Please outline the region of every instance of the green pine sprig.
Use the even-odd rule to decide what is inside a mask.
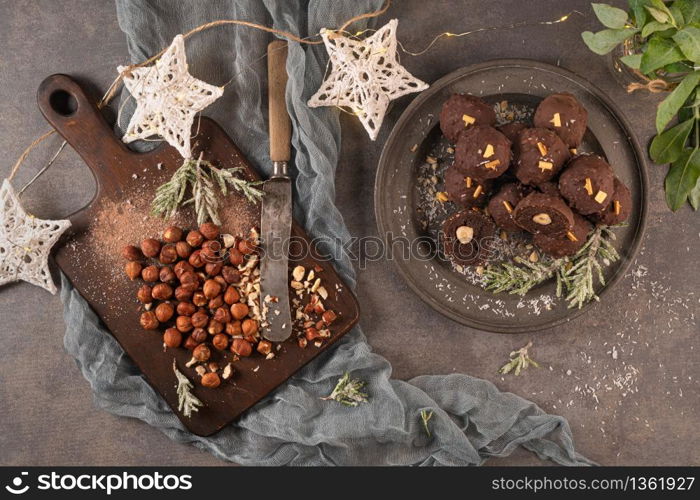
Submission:
[[[203,403],[195,396],[191,392],[193,386],[189,379],[177,369],[175,360],[173,360],[173,370],[176,376],[177,380],[178,410],[182,412],[184,416],[190,418],[193,412],[197,412],[199,407],[203,406]]]
[[[532,342],[530,341],[523,347],[516,351],[512,351],[509,356],[510,360],[499,369],[499,373],[504,375],[509,373],[512,371],[518,377],[521,371],[531,366],[538,368],[541,366],[530,357],[528,351],[532,346]]]
[[[368,394],[360,390],[367,384],[359,379],[351,379],[349,374],[347,371],[339,380],[330,395],[320,398],[323,400],[334,400],[346,406],[356,407],[359,403],[368,402]]]

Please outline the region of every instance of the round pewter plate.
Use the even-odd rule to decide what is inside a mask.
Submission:
[[[606,286],[595,288],[600,300],[605,300],[606,293],[622,277],[637,253],[643,235],[647,209],[647,184],[645,154],[634,137],[629,123],[616,106],[597,88],[579,76],[558,67],[530,60],[508,59],[487,62],[460,69],[442,78],[421,94],[408,106],[394,127],[383,149],[376,176],[374,198],[378,230],[394,253],[390,257],[409,286],[427,303],[445,316],[473,328],[500,333],[520,333],[550,328],[569,321],[594,306],[594,300],[580,309],[569,309],[564,298],[556,298],[554,278],[536,287],[523,297],[506,293],[494,294],[477,285],[436,252],[435,227],[425,223],[424,196],[426,157],[437,158],[437,176],[452,160],[448,144],[439,131],[439,112],[446,99],[454,93],[467,93],[478,96],[497,107],[504,101],[517,110],[532,111],[543,98],[552,93],[568,92],[574,95],[588,111],[588,128],[579,152],[598,154],[608,160],[616,174],[631,190],[634,208],[626,226],[614,229],[617,239],[614,244],[622,258],[605,269]],[[409,251],[397,251],[397,242],[409,245]],[[449,201],[445,205],[447,214],[457,211]]]

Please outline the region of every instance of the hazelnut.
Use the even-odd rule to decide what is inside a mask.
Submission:
[[[175,308],[169,303],[165,302],[160,304],[156,307],[155,312],[156,317],[159,322],[164,323],[170,320],[173,316],[175,312]]]
[[[177,314],[181,316],[192,316],[196,311],[194,304],[184,301],[180,301],[177,306]],[[177,288],[176,290],[176,296],[177,294]]]
[[[139,262],[133,261],[129,261],[125,266],[125,272],[129,278],[132,281],[141,275],[142,266]]]
[[[221,382],[220,378],[217,373],[210,372],[203,375],[201,381],[202,386],[209,388],[215,388],[219,386]]]
[[[174,348],[179,347],[182,341],[182,333],[175,328],[169,328],[164,332],[163,339],[164,343],[167,347]]]
[[[245,260],[243,254],[235,248],[231,248],[229,251],[229,261],[232,265],[233,266],[239,266],[243,264]]]
[[[323,322],[327,325],[329,325],[334,322],[337,318],[337,316],[334,311],[330,310],[326,310],[322,315],[322,318]]]
[[[221,272],[221,276],[223,277],[227,284],[231,284],[240,282],[241,277],[240,272],[232,266],[223,266]]]
[[[272,343],[266,340],[263,340],[259,342],[257,346],[257,350],[260,354],[267,355],[272,351]]]
[[[154,330],[158,328],[159,322],[154,312],[152,311],[147,311],[142,313],[140,319],[140,323],[143,328],[147,330]]]
[[[248,315],[249,309],[247,305],[239,302],[240,303],[234,303],[230,308],[231,315],[236,319],[240,320],[244,318]]]
[[[212,341],[213,346],[218,350],[222,351],[228,349],[229,340],[228,336],[222,333],[220,333],[215,335]]]
[[[205,269],[206,273],[210,276],[215,276],[220,274],[224,265],[220,262],[210,262],[205,265]]]
[[[303,349],[304,348],[307,346],[308,342],[305,337],[299,337],[298,340],[298,346]]]
[[[140,247],[142,252],[146,257],[153,258],[157,256],[161,249],[161,243],[157,240],[153,238],[147,238],[141,242],[141,246]]]
[[[158,283],[153,287],[152,291],[152,295],[154,299],[161,300],[166,300],[171,298],[173,294],[173,290],[171,286],[165,283]]]
[[[209,299],[213,298],[220,294],[222,290],[221,286],[216,280],[210,279],[204,283],[203,288],[203,292],[205,296]]]
[[[185,286],[180,286],[175,289],[174,294],[175,298],[179,301],[183,302],[188,300],[192,297],[193,293],[192,288]]]
[[[204,240],[204,236],[198,230],[193,230],[188,233],[186,237],[186,242],[192,247],[196,248],[202,245]]]
[[[195,268],[199,268],[205,265],[206,263],[202,254],[201,249],[193,251],[188,260],[189,264]]]
[[[221,254],[222,246],[220,242],[216,240],[209,240],[205,241],[201,248],[202,254],[207,262],[213,262],[218,261],[220,254]]]
[[[224,295],[217,295],[217,296],[211,299],[208,303],[208,308],[213,311],[219,308],[224,305],[223,296]]]
[[[184,347],[189,350],[192,350],[199,345],[191,336],[186,338],[183,348]]]
[[[234,321],[226,324],[225,330],[228,335],[234,336],[238,336],[242,335],[242,329],[241,322],[239,321]]]
[[[206,297],[204,295],[202,291],[195,291],[192,297],[192,303],[196,306],[201,307],[206,305],[208,301]]]
[[[159,261],[163,264],[171,264],[177,261],[178,255],[174,244],[167,244],[162,247],[159,257]]]
[[[305,330],[305,337],[307,341],[312,341],[320,337],[320,335],[318,331],[315,327],[307,327]]]
[[[176,327],[179,331],[184,333],[188,332],[193,329],[191,318],[187,316],[178,316],[176,319]]]
[[[154,265],[146,266],[142,271],[141,275],[143,280],[147,282],[153,282],[158,281],[159,277],[159,271],[158,267]]]
[[[170,226],[164,231],[163,236],[163,240],[168,243],[175,243],[181,240],[183,235],[183,230],[176,226]]]
[[[133,245],[125,245],[122,250],[122,257],[129,261],[138,261],[143,259],[143,254],[139,248]]]
[[[213,279],[221,285],[223,291],[224,290],[226,289],[228,285],[223,277],[219,275],[212,277],[212,279]]]
[[[239,301],[240,299],[240,295],[236,289],[232,286],[228,286],[224,294],[223,299],[226,304],[231,305]]]
[[[206,222],[199,226],[199,231],[206,239],[211,240],[218,238],[220,231],[217,225],[210,222]]]
[[[241,254],[246,255],[253,253],[256,249],[255,245],[249,240],[241,240],[238,244],[237,249],[238,247],[238,250]]]
[[[161,282],[166,283],[174,283],[177,278],[172,268],[168,266],[165,266],[160,269],[159,274],[159,278]]]
[[[220,322],[214,319],[211,319],[208,324],[208,326],[207,330],[209,334],[214,335],[220,334],[224,329],[224,325]]]
[[[144,304],[148,304],[152,302],[153,298],[152,297],[152,288],[148,285],[142,285],[137,292],[137,298],[140,302]]]
[[[234,339],[231,345],[230,350],[235,354],[239,356],[244,357],[250,356],[252,352],[252,347],[250,343],[245,340],[241,339]]]
[[[204,328],[209,321],[209,317],[205,311],[200,311],[191,315],[191,322],[193,327],[198,328]]]
[[[456,237],[460,244],[467,245],[472,241],[474,234],[474,229],[469,226],[461,226],[456,229]]]
[[[202,328],[195,328],[192,333],[191,336],[195,342],[200,343],[205,342],[208,337],[208,335],[206,331]]]
[[[175,264],[173,268],[174,272],[178,279],[180,279],[182,275],[186,272],[193,272],[194,268],[189,264],[189,262],[183,260]]]
[[[255,335],[258,331],[258,324],[256,320],[250,319],[245,319],[242,323],[242,331],[243,335],[247,337]]]
[[[200,344],[195,348],[193,352],[193,356],[196,360],[201,362],[205,362],[209,360],[211,356],[211,352],[208,346],[204,344]]]
[[[549,214],[543,212],[543,213],[536,214],[536,215],[532,217],[533,222],[534,222],[540,225],[548,225],[552,223],[552,220]]]
[[[213,319],[223,324],[231,322],[231,315],[229,309],[226,307],[220,307],[215,310],[214,314]]]
[[[199,284],[199,276],[195,272],[191,271],[184,271],[179,278],[182,286],[188,285],[192,285],[198,288]]]
[[[188,259],[192,252],[193,252],[193,248],[185,241],[178,241],[175,245],[176,251],[178,256],[183,259]]]

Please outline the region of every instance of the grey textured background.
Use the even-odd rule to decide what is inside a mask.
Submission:
[[[390,265],[375,262],[360,272],[358,293],[363,310],[362,324],[372,346],[393,363],[395,377],[463,372],[491,380],[502,389],[527,397],[548,411],[569,418],[579,451],[602,464],[700,464],[697,436],[700,395],[696,355],[698,299],[697,245],[700,229],[697,216],[686,207],[672,215],[664,205],[662,185],[666,167],[650,165],[650,208],[648,229],[641,253],[628,275],[604,301],[571,325],[534,334],[506,336],[470,330],[440,316],[414,296]],[[21,282],[0,289],[0,306],[3,362],[0,373],[0,465],[216,465],[220,461],[194,448],[172,443],[159,432],[138,421],[114,417],[92,407],[90,388],[61,344],[64,331],[60,300],[40,289]],[[560,65],[587,78],[615,99],[635,126],[638,139],[645,145],[654,133],[653,116],[658,97],[639,94],[629,96],[611,76],[606,59],[589,53],[579,38],[580,31],[598,28],[587,1],[535,0],[525,10],[520,0],[469,1],[449,0],[433,1],[427,12],[423,0],[399,0],[383,18],[399,18],[399,38],[410,51],[422,48],[440,31],[457,32],[520,21],[550,20],[575,9],[583,13],[562,24],[483,33],[440,42],[431,52],[419,57],[403,56],[402,62],[414,75],[430,82],[463,65],[504,57],[526,57]],[[58,72],[73,74],[103,91],[115,76],[114,67],[127,61],[126,47],[111,0],[16,1],[0,0],[0,151],[0,177],[6,176],[18,155],[32,139],[49,128],[35,106],[35,92],[43,77]],[[410,98],[406,97],[393,106],[377,141],[372,144],[353,117],[343,117],[343,153],[337,181],[338,204],[354,236],[376,235],[372,198],[375,170],[383,141]],[[43,218],[59,218],[88,203],[95,188],[88,169],[72,151],[66,151],[50,172],[28,190],[22,201],[28,210]],[[530,340],[534,341],[533,357],[544,365],[541,370],[528,370],[523,376],[502,378],[495,372],[511,351]],[[51,155],[59,141],[53,139],[33,153],[14,181],[18,190]],[[523,451],[491,464],[534,464],[539,462]]]

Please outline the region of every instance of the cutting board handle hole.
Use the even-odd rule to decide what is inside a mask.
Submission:
[[[49,100],[51,108],[58,114],[64,117],[70,117],[78,110],[78,101],[72,94],[65,90],[59,89],[51,93]]]

